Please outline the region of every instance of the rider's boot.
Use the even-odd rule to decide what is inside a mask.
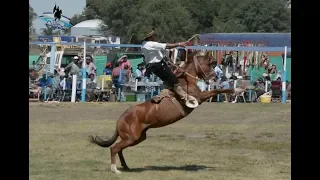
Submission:
[[[183,99],[185,102],[186,106],[190,108],[194,108],[198,106],[199,105],[197,100],[196,98],[192,96],[187,94],[182,88],[179,84],[175,84],[173,89],[175,93],[179,95],[181,99]]]

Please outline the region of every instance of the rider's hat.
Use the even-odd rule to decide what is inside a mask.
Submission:
[[[147,34],[142,40],[145,40],[150,37],[154,35],[155,35],[155,28],[152,28],[152,31]]]

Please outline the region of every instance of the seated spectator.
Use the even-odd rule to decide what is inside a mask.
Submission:
[[[141,81],[141,80],[143,76],[142,69],[142,65],[140,64],[138,64],[138,66],[135,72],[135,78],[139,80],[137,81]]]
[[[103,74],[106,75],[111,75],[112,73],[112,68],[111,67],[112,65],[109,61],[106,65],[104,71],[103,69]]]
[[[221,79],[221,83],[219,85],[220,88],[223,89],[230,89],[230,85],[225,76],[224,75]]]
[[[96,89],[97,85],[95,77],[95,74],[90,74],[88,80],[87,78],[86,91],[86,96],[87,96],[86,100],[88,101],[92,101],[96,100]]]
[[[275,74],[277,72],[276,65],[275,64],[271,64],[271,66],[268,66],[266,69],[270,77],[271,74]]]
[[[87,80],[87,84],[86,88],[89,89],[95,89],[97,85],[96,78],[95,79],[95,74],[90,74],[87,79],[86,82]]]
[[[39,74],[33,69],[29,71],[29,76],[31,80],[32,81],[36,80],[37,78],[38,80]]]
[[[222,89],[230,89],[230,85],[229,82],[228,82],[226,77],[224,76],[221,77],[221,82],[218,86]],[[225,100],[224,102],[228,102],[228,98],[227,94],[224,94]]]
[[[286,81],[286,86],[287,84],[286,91],[286,99],[288,100],[290,96],[290,100],[291,98],[291,83],[288,82],[290,81]]]
[[[43,95],[46,90],[47,98],[53,98],[53,94],[52,81],[51,77],[49,77],[49,74],[47,78],[46,75],[47,74],[43,74],[42,78],[40,78],[39,83],[39,87],[40,85],[39,90],[40,90],[42,95]]]

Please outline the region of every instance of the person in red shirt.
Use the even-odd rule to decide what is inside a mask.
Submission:
[[[123,55],[122,57],[118,59],[118,61],[120,64],[121,69],[125,69],[123,68],[127,65],[129,68],[130,70],[131,66],[130,61],[128,59],[127,55]]]
[[[112,71],[112,80],[114,85],[117,89],[120,88],[119,80],[120,74],[120,70],[121,70],[120,66],[118,62],[116,62],[115,65],[115,67]]]

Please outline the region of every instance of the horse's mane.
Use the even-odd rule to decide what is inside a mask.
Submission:
[[[197,51],[192,51],[192,53],[188,53],[187,56],[186,60],[188,60],[184,63],[193,62],[193,57],[200,53],[202,51],[200,50],[195,50]],[[209,55],[209,51],[206,51],[205,56],[203,57],[208,58],[209,58],[210,54]],[[189,61],[190,60],[192,61]]]

